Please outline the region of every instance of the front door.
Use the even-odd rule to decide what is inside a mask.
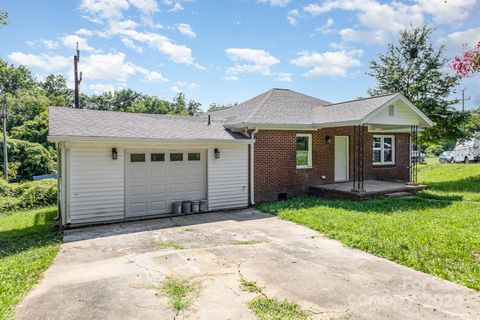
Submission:
[[[348,168],[349,164],[348,157],[348,136],[335,136],[335,150],[334,154],[335,160],[335,181],[338,182],[344,181],[348,181]]]

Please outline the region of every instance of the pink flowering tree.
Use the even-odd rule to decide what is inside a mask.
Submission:
[[[465,77],[471,76],[477,73],[480,73],[480,40],[473,49],[465,51],[463,54],[454,58],[451,64],[451,68],[455,71],[457,75]]]

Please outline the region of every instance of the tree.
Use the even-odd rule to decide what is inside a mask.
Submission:
[[[39,89],[23,90],[23,89],[17,92],[16,96],[10,95],[12,94],[7,95],[7,104],[9,112],[9,115],[7,119],[7,129],[9,132],[13,128],[21,125],[25,122],[33,119],[40,114],[47,111],[50,101],[43,91]]]
[[[16,139],[8,139],[7,143],[9,152],[9,167],[15,170],[17,174],[12,174],[11,171],[9,176],[11,181],[16,181],[31,180],[33,176],[38,175],[54,173],[55,171],[55,152],[50,152],[40,144]],[[0,166],[3,171],[3,154],[0,154]],[[0,142],[0,146],[3,147],[3,142]]]
[[[185,94],[184,94],[180,92],[173,99],[170,109],[170,114],[183,115],[187,115],[186,108],[187,106]]]
[[[472,134],[476,132],[480,132],[480,107],[479,107],[469,113],[468,119],[465,126],[468,132]]]
[[[48,149],[53,148],[54,144],[47,141],[48,131],[48,112],[44,111],[31,120],[28,120],[24,122],[19,126],[12,128],[10,133],[10,137],[14,139],[27,141],[41,144],[43,146]]]
[[[73,91],[67,87],[67,82],[64,76],[60,74],[51,74],[46,77],[44,81],[40,83],[40,87],[46,92],[46,94],[50,101],[50,105],[57,106],[71,106],[73,103]]]
[[[208,109],[209,112],[217,111],[227,109],[232,107],[238,105],[238,103],[230,104],[229,104],[211,103]]]
[[[154,96],[145,96],[141,99],[137,99],[126,111],[129,112],[138,113],[161,114],[165,114],[169,113],[170,108],[170,104],[169,102]]]
[[[196,116],[200,114],[201,112],[201,103],[197,102],[193,100],[189,100],[186,110],[187,114],[191,116]]]
[[[4,11],[1,11],[0,9],[0,27],[2,26],[6,26],[8,23],[8,13]]]
[[[465,121],[466,115],[460,111],[451,110],[450,106],[452,102],[447,100],[454,88],[458,84],[459,78],[444,71],[448,61],[443,55],[443,46],[436,48],[432,45],[430,38],[432,30],[426,26],[408,29],[401,32],[397,44],[388,43],[387,53],[379,55],[378,60],[371,60],[370,65],[371,72],[367,74],[377,79],[377,87],[370,89],[368,94],[375,95],[398,92],[403,94],[432,120],[436,123],[434,127],[426,129],[421,135],[422,142],[432,142],[441,139],[457,139],[465,136],[460,125]]]
[[[477,73],[480,73],[480,40],[475,47],[471,50],[467,50],[460,56],[455,56],[450,67],[455,71],[458,76],[465,77],[472,76]]]
[[[19,90],[24,89],[26,90],[34,88],[36,84],[35,80],[31,73],[26,67],[22,66],[16,67],[12,64],[7,64],[4,60],[0,58],[0,93],[6,93],[15,94]]]

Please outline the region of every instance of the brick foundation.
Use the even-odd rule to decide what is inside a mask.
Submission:
[[[284,193],[289,197],[307,192],[309,186],[317,184],[334,183],[334,136],[349,136],[349,176],[353,177],[353,127],[336,127],[334,128],[326,128],[314,131],[266,130],[261,130],[257,133],[254,151],[254,181],[255,203],[277,200],[279,194]],[[369,133],[365,127],[365,154],[364,179],[371,179],[397,181],[409,181],[409,133],[391,134],[395,136],[395,165],[372,166],[372,143],[373,133]],[[312,133],[312,168],[306,169],[296,169],[296,160],[295,141],[297,133]],[[331,137],[332,141],[329,145],[326,141],[327,136]]]

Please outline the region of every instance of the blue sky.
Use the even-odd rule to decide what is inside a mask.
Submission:
[[[79,41],[82,56],[80,67],[84,75],[81,91],[90,93],[127,87],[170,100],[179,91],[207,106],[213,102],[226,103],[241,102],[273,87],[289,88],[334,102],[365,96],[367,89],[374,86],[375,81],[365,74],[370,59],[385,50],[386,44],[394,39],[398,31],[406,26],[428,24],[435,28],[434,42],[446,45],[446,53],[451,56],[461,52],[464,44],[471,45],[480,40],[480,3],[475,0],[415,0],[407,1],[353,0],[302,1],[298,0],[78,0],[51,0],[47,1],[25,0],[1,0],[0,9],[9,12],[9,25],[0,30],[0,56],[12,63],[28,65],[39,77],[52,73],[62,73],[71,81],[73,47]],[[472,99],[466,104],[468,108],[480,104],[480,76],[462,81]]]

